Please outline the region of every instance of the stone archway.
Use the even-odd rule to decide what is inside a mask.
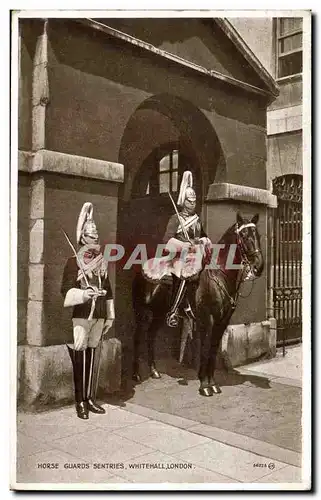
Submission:
[[[172,169],[168,174],[170,179],[176,175],[173,196],[176,202],[181,176],[184,170],[192,170],[194,179],[194,184],[198,197],[198,213],[201,214],[203,202],[207,194],[208,187],[214,180],[218,164],[222,165],[223,154],[216,134],[211,124],[202,112],[189,102],[168,94],[150,97],[138,107],[129,120],[123,135],[119,155],[119,162],[125,166],[124,186],[119,199],[118,234],[117,241],[125,247],[128,254],[139,243],[147,244],[147,248],[153,252],[157,243],[161,243],[168,220],[173,213],[173,207],[165,189],[160,188],[160,177],[154,174],[161,160],[172,158],[169,162]],[[116,326],[117,336],[122,340],[123,350],[128,351],[129,360],[132,347],[132,339],[134,328],[134,321],[131,302],[131,287],[135,269],[125,270],[119,265],[116,274],[116,305],[117,313]],[[173,172],[174,155],[176,155],[177,173]],[[122,376],[129,376],[128,372]],[[168,336],[164,333],[163,338]]]
[[[189,155],[199,167],[202,173],[202,200],[206,196],[208,187],[214,180],[218,164],[224,163],[224,156],[217,136],[211,124],[204,114],[191,102],[169,94],[159,94],[144,101],[135,111],[128,122],[122,138],[119,154],[119,162],[125,165],[125,178],[123,198],[126,202],[130,197],[133,180],[140,166],[140,161],[143,161],[157,144],[162,142],[168,142],[179,139],[180,143],[183,144]],[[130,164],[135,154],[137,159],[134,164]]]

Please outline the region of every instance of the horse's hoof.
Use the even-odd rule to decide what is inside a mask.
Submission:
[[[159,379],[161,378],[161,374],[159,372],[156,368],[152,368],[151,370],[150,377],[154,379]]]
[[[219,385],[216,384],[212,384],[211,386],[214,394],[218,394],[222,392],[222,391]]]
[[[199,389],[199,394],[203,396],[208,397],[213,396],[214,393],[212,387],[210,386],[208,387],[203,387]]]
[[[138,373],[134,373],[132,376],[132,379],[135,383],[140,384],[141,382],[141,378],[139,374]]]

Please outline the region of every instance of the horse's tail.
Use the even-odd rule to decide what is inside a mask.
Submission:
[[[145,278],[142,272],[137,272],[132,283],[132,303],[135,314],[141,313],[143,309],[149,309],[153,310],[155,314],[161,314],[167,310],[171,293],[172,278],[164,279],[162,281],[153,283],[145,279]]]

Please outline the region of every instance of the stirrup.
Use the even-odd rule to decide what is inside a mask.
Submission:
[[[177,311],[172,311],[167,314],[166,321],[168,326],[174,328],[178,326],[179,322],[179,317],[177,313]]]

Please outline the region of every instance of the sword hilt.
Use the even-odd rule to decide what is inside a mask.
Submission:
[[[88,319],[89,320],[93,319],[93,315],[95,310],[96,302],[98,297],[101,297],[106,295],[106,290],[100,289],[94,286],[89,286],[85,289],[89,290],[93,290],[95,293],[91,300],[92,300],[90,313]]]

